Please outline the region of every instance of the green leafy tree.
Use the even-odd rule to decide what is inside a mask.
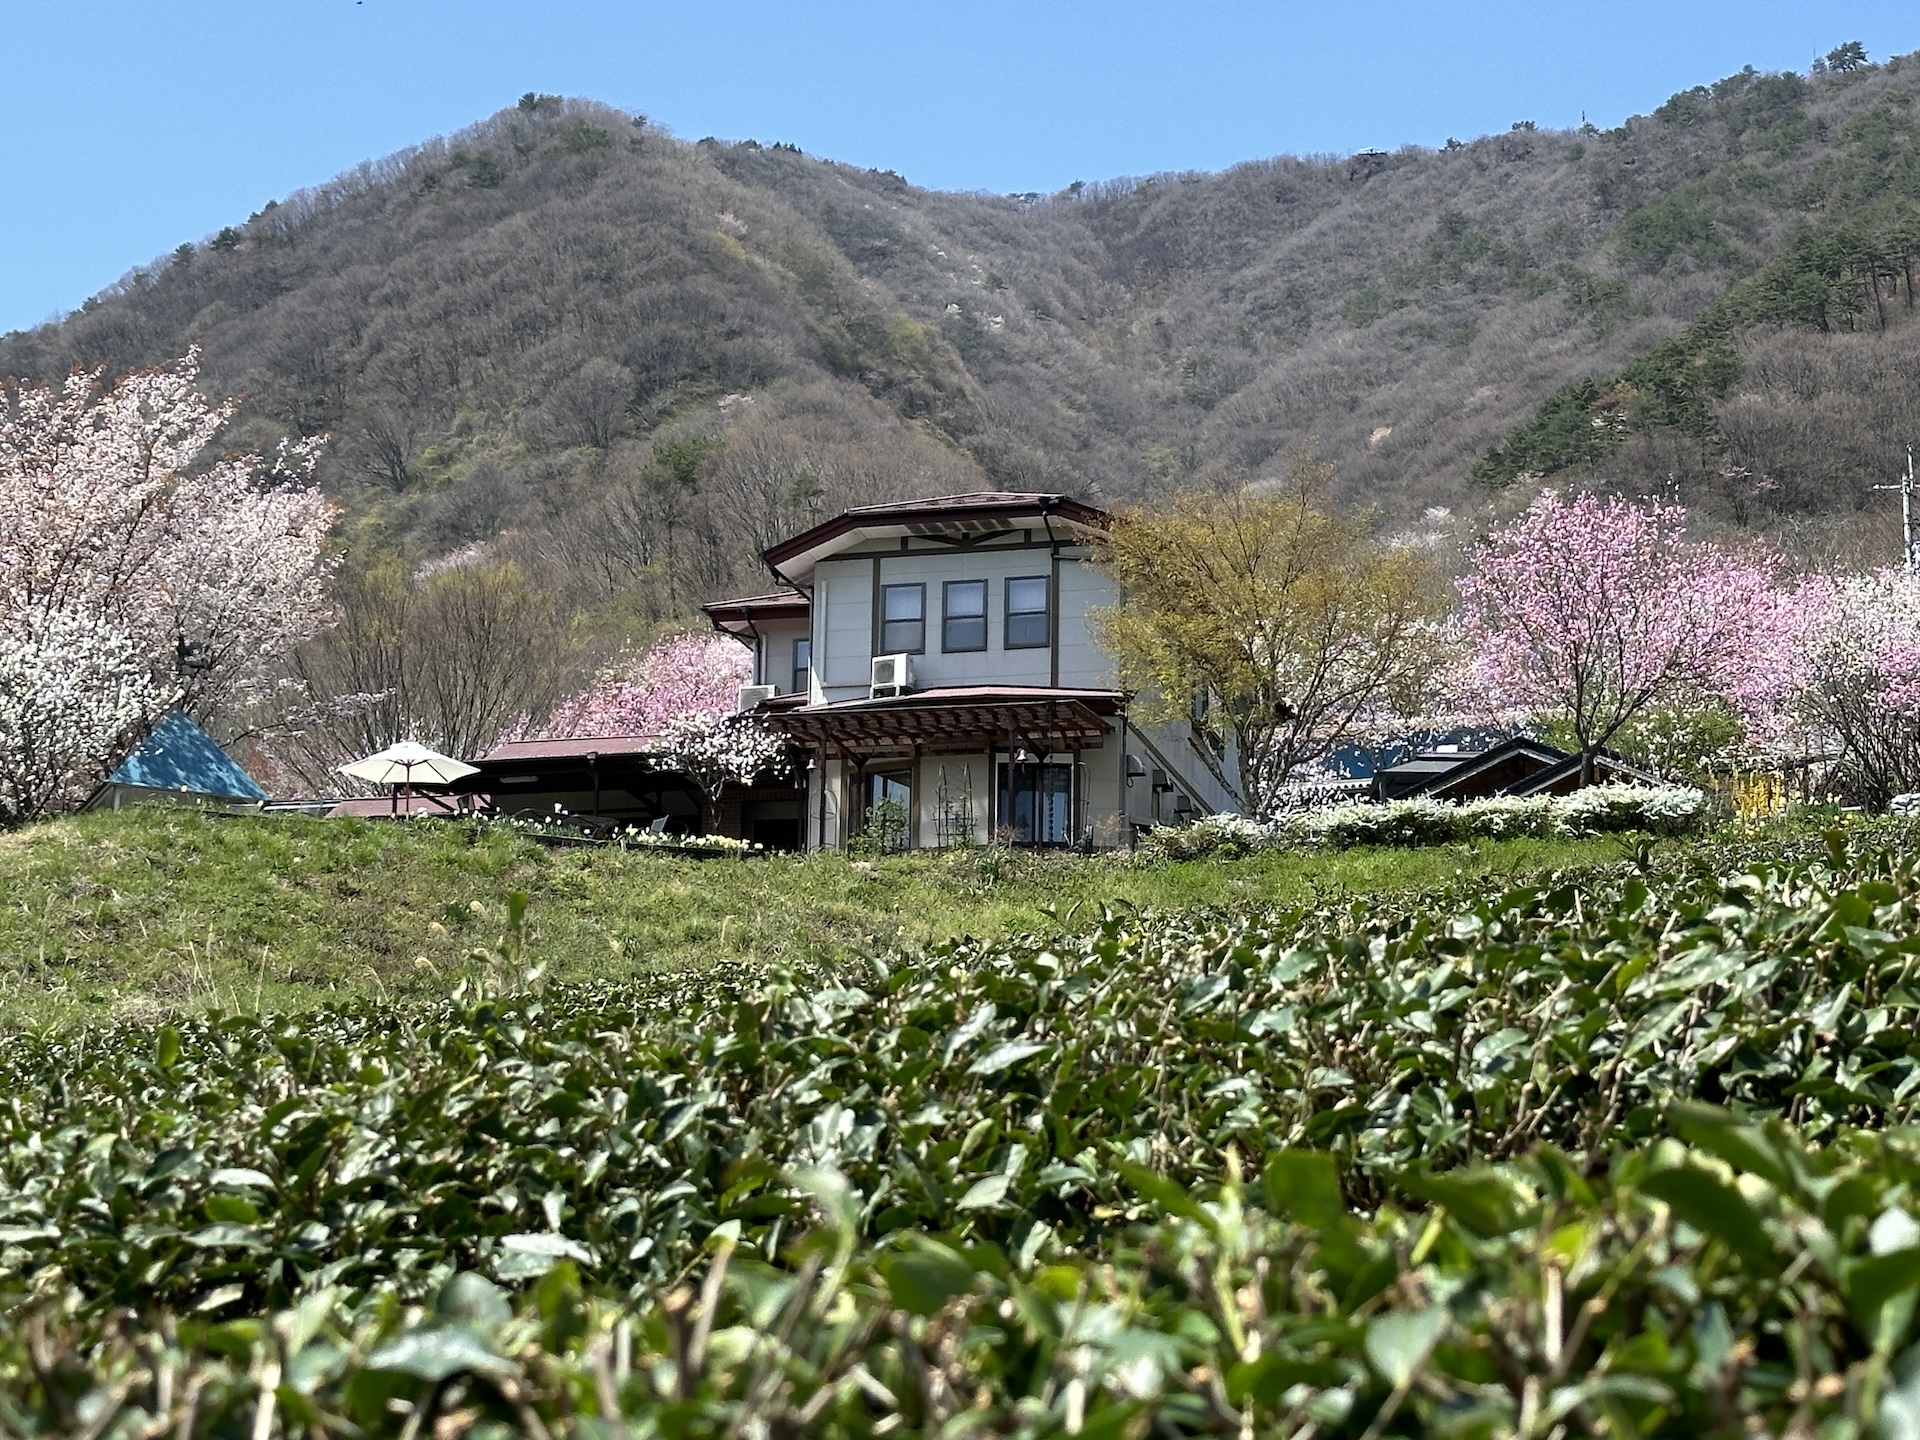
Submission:
[[[1122,600],[1096,619],[1102,642],[1114,657],[1124,684],[1138,692],[1138,714],[1165,722],[1192,718],[1215,742],[1199,749],[1216,777],[1253,814],[1268,814],[1293,774],[1385,718],[1417,709],[1444,654],[1438,627],[1444,603],[1436,569],[1421,551],[1387,546],[1372,533],[1365,516],[1337,516],[1317,502],[1332,467],[1299,457],[1287,489],[1269,494],[1248,488],[1187,492],[1159,513],[1136,511],[1125,515],[1098,552],[1121,588]]]

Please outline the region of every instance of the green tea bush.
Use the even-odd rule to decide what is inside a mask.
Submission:
[[[682,1436],[1090,1435],[1545,1436],[1909,1435],[1920,1420],[1920,1355],[1912,1346],[1920,1279],[1920,1137],[1855,1135],[1822,1150],[1712,1107],[1677,1107],[1679,1137],[1620,1152],[1596,1172],[1549,1148],[1511,1164],[1440,1174],[1405,1171],[1392,1202],[1363,1217],[1345,1211],[1334,1161],[1313,1151],[1279,1151],[1256,1179],[1189,1191],[1133,1168],[1119,1237],[1104,1253],[1006,1246],[917,1230],[867,1237],[857,1192],[832,1170],[794,1177],[813,1224],[771,1259],[724,1226],[680,1284],[623,1302],[563,1260],[517,1298],[477,1274],[458,1273],[420,1304],[326,1286],[287,1308],[233,1320],[194,1315],[151,1329],[54,1303],[0,1333],[0,1424],[16,1435]]]
[[[10,1043],[0,1061],[0,1295],[71,1284],[98,1306],[283,1305],[317,1285],[378,1283],[417,1300],[463,1268],[519,1281],[566,1257],[622,1291],[668,1282],[718,1224],[739,1220],[749,1241],[774,1250],[805,1210],[783,1177],[830,1165],[855,1185],[874,1232],[921,1226],[1017,1247],[1039,1233],[1063,1245],[1102,1244],[1122,1192],[1119,1164],[1147,1165],[1185,1185],[1219,1178],[1231,1147],[1250,1161],[1302,1144],[1339,1156],[1354,1200],[1370,1204],[1400,1168],[1511,1158],[1544,1139],[1580,1153],[1657,1133],[1664,1106],[1691,1096],[1789,1115],[1812,1134],[1906,1119],[1920,1090],[1920,1047],[1907,1013],[1920,1005],[1920,879],[1913,862],[1878,853],[1723,876],[1712,864],[1675,876],[1553,877],[1498,893],[1372,898],[1247,918],[1116,911],[1074,941],[962,942],[853,975],[571,987],[539,995],[73,1031]]]
[[[747,975],[147,1026],[120,1025],[13,1040],[0,1055],[0,1428],[27,1435],[555,1433],[764,1434],[1094,1433],[1537,1434],[1738,1434],[1920,1411],[1910,1347],[1920,1283],[1920,1150],[1904,1131],[1920,1095],[1920,875],[1908,827],[1881,822],[1889,847],[1745,865],[1710,854],[1664,875],[1621,866],[1481,894],[1468,889],[1241,917],[1115,911],[1075,938],[959,943],[840,976]]]
[[[1699,827],[1708,812],[1705,794],[1686,786],[1649,786],[1612,783],[1587,787],[1564,797],[1493,797],[1461,804],[1419,797],[1382,803],[1356,802],[1284,813],[1264,822],[1229,814],[1207,816],[1189,826],[1156,830],[1143,842],[1142,851],[1150,859],[1234,858],[1267,849],[1436,844],[1483,838],[1578,836],[1637,831],[1657,835],[1678,835]]]

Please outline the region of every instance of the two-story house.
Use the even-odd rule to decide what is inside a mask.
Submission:
[[[785,590],[705,606],[712,623],[753,647],[756,686],[741,699],[792,738],[807,760],[801,834],[808,848],[837,848],[862,832],[889,850],[1004,840],[1037,845],[1120,847],[1143,826],[1176,823],[1234,805],[1207,765],[1207,738],[1195,726],[1140,724],[1093,634],[1093,613],[1119,599],[1111,575],[1091,561],[1091,545],[1113,522],[1105,512],[1065,495],[987,492],[856,508],[767,549],[763,558]]]

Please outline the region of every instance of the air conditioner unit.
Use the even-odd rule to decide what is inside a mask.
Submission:
[[[738,688],[736,703],[736,713],[745,714],[755,709],[778,694],[776,685],[748,685]]]
[[[911,686],[911,657],[906,652],[873,657],[871,664],[870,698],[889,698],[908,694]]]

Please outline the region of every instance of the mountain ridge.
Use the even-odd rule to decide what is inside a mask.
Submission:
[[[1272,477],[1308,445],[1336,464],[1338,494],[1405,526],[1433,507],[1476,503],[1470,476],[1502,484],[1560,455],[1525,436],[1581,440],[1567,475],[1680,494],[1728,524],[1759,525],[1825,551],[1879,542],[1881,528],[1848,485],[1892,464],[1891,426],[1918,410],[1911,277],[1871,276],[1879,317],[1811,338],[1792,321],[1726,328],[1710,394],[1688,330],[1821,226],[1866,225],[1920,199],[1920,138],[1909,95],[1920,61],[1898,57],[1816,77],[1743,71],[1604,132],[1513,131],[1443,148],[1250,161],[1224,171],[1078,184],[1054,196],[954,194],[760,142],[679,141],[623,110],[537,95],[464,131],[367,164],[139,271],[60,322],[0,337],[0,372],[48,378],[77,363],[125,370],[201,346],[208,389],[243,395],[236,440],[330,432],[323,482],[350,506],[349,544],[425,556],[511,556],[581,607],[655,620],[754,577],[756,549],[833,508],[892,495],[1006,486],[1131,500],[1194,481]],[[1662,346],[1673,347],[1689,424],[1645,423],[1651,385],[1630,378]]]

